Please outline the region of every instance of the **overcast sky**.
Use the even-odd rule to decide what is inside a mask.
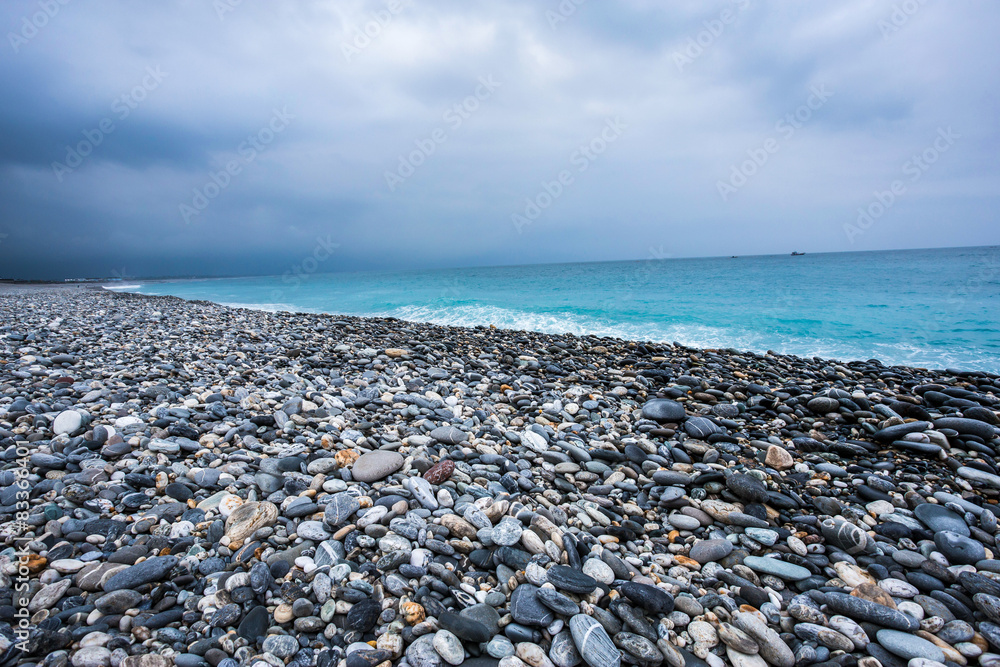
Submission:
[[[28,277],[279,274],[308,256],[323,257],[322,270],[382,269],[997,244],[1000,185],[998,103],[1000,5],[983,0],[964,3],[852,0],[841,2],[527,0],[523,2],[210,0],[167,2],[4,0],[0,7],[0,219],[0,276]]]

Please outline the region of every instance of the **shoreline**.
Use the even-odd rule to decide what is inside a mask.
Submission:
[[[189,299],[172,295],[154,295],[110,289],[101,284],[52,283],[17,285],[0,282],[0,296],[11,293],[20,293],[52,289],[67,290],[88,289],[110,294],[116,294],[131,297],[155,299],[167,298],[195,304],[209,304],[221,308],[275,314],[281,313],[320,316],[329,318],[379,322],[401,322],[445,329],[465,330],[488,329],[495,325],[478,325],[472,326],[439,324],[420,320],[407,320],[399,318],[340,314],[321,311],[270,309],[246,305],[226,304],[208,300]],[[814,359],[819,358],[826,364],[865,364],[872,360],[847,360],[825,357],[808,357],[800,355],[743,350],[736,348],[710,348],[677,344],[685,349],[697,352],[714,352],[728,354],[746,354],[761,357],[774,356],[798,359],[805,363],[815,363]],[[525,329],[494,327],[498,330],[560,338],[590,338],[612,341],[621,344],[636,344],[672,347],[676,342],[657,341],[616,337],[595,334],[551,333]],[[947,368],[931,368],[899,364],[880,363],[885,368],[897,368],[960,377],[979,374],[991,378],[1000,378],[1000,374],[991,371]]]
[[[761,357],[774,356],[795,358],[811,364],[817,358],[828,364],[848,364],[869,363],[872,359],[864,360],[860,359],[846,360],[836,358],[817,356],[807,356],[774,352],[770,350],[762,352],[747,349],[731,348],[715,348],[687,345],[673,341],[654,341],[649,339],[627,338],[596,334],[555,333],[491,325],[458,325],[440,324],[423,320],[414,320],[392,317],[340,314],[323,311],[270,309],[259,306],[221,303],[209,300],[189,299],[172,295],[151,295],[135,292],[119,291],[100,286],[95,287],[107,292],[145,297],[170,297],[193,303],[210,303],[219,307],[237,310],[248,310],[266,313],[282,313],[316,315],[327,317],[379,321],[383,322],[394,321],[448,329],[467,330],[485,328],[492,328],[505,331],[536,334],[558,338],[564,337],[575,338],[592,338],[617,342],[669,347],[678,346],[692,351],[755,355]],[[1000,378],[1000,374],[984,370],[945,368],[933,368],[903,364],[888,364],[876,359],[884,368],[903,368],[917,371],[932,372],[945,375],[950,374],[959,377],[971,374],[979,374],[992,378]]]
[[[393,319],[266,311],[76,285],[0,291],[0,526],[0,631],[28,609],[26,633],[0,652],[0,662],[105,667],[234,667],[262,663],[325,667],[374,667],[378,665],[497,667],[656,664],[680,667],[840,665],[875,657],[883,667],[903,667],[907,654],[1000,666],[1000,628],[987,619],[997,593],[1000,496],[1000,385],[992,373],[940,371],[493,328],[444,326]],[[23,566],[24,597],[13,597]]]

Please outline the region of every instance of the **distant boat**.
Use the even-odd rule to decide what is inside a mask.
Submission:
[[[791,256],[801,256],[807,254],[803,252],[792,251]]]

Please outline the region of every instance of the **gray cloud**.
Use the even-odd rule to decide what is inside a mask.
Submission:
[[[0,275],[27,277],[106,276],[127,266],[130,275],[283,273],[329,237],[341,244],[331,269],[379,269],[645,258],[651,246],[677,256],[997,244],[997,76],[1000,52],[990,31],[1000,13],[993,4],[947,6],[917,1],[794,6],[750,0],[693,3],[621,2],[387,2],[235,3],[220,17],[211,1],[136,6],[122,1],[66,2],[30,36],[40,2],[15,0],[0,5],[5,41],[0,47],[0,234]],[[893,180],[905,181],[905,192],[860,235],[844,232]],[[929,148],[942,127],[959,137],[912,181],[907,162]],[[520,228],[512,217],[547,201],[543,193],[567,170],[573,180]],[[101,142],[70,171],[59,170],[76,147],[100,135]],[[617,117],[626,129],[602,146],[602,127]],[[183,213],[205,190],[216,193],[194,217]],[[266,133],[276,109],[292,117],[280,132]],[[475,96],[483,76],[500,83],[488,95]]]

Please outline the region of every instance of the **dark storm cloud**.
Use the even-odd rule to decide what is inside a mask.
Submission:
[[[792,5],[744,0],[697,3],[557,1],[492,3],[385,0],[299,3],[207,2],[146,3],[16,0],[0,4],[0,87],[0,275],[36,277],[282,273],[321,247],[340,244],[322,270],[539,262],[996,243],[998,50],[991,31],[1000,10],[989,4],[946,6],[918,1]],[[870,224],[858,218],[897,180],[904,189]],[[940,131],[955,137],[943,152],[933,148]]]

